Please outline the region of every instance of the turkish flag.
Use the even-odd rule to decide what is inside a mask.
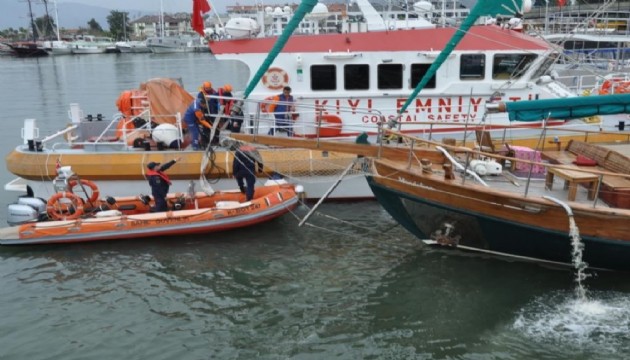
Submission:
[[[557,3],[559,7],[563,7],[566,3],[566,0],[558,0]]]
[[[204,36],[204,22],[202,16],[204,13],[208,12],[212,9],[206,0],[193,0],[192,24],[192,28],[198,33],[202,36]]]

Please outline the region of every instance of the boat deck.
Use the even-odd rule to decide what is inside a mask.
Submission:
[[[551,186],[547,186],[546,181],[546,173],[532,173],[531,177],[528,171],[511,171],[509,161],[501,173],[497,175],[484,175],[479,177],[490,189],[509,192],[519,196],[536,198],[547,197],[551,197],[566,203],[578,204],[603,208],[612,208],[596,196],[589,200],[589,188],[583,184],[577,183],[574,200],[570,200],[570,188],[565,185],[566,179],[554,175]],[[464,177],[462,171],[455,169],[455,181],[460,181],[473,186],[484,186],[472,176],[468,175]],[[432,176],[442,178],[444,177],[444,171],[440,165],[432,165],[433,172]],[[410,169],[417,172],[422,172],[422,166],[413,164]],[[402,167],[399,161],[398,167]],[[598,190],[595,186],[594,190]]]

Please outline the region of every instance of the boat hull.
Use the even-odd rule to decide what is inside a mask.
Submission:
[[[56,177],[57,160],[63,165],[70,165],[75,173],[86,179],[96,181],[103,194],[115,194],[127,196],[136,195],[147,191],[148,184],[145,175],[146,164],[151,161],[164,163],[174,158],[181,157],[181,161],[169,170],[169,176],[174,182],[173,189],[185,189],[191,180],[198,181],[204,152],[198,151],[152,151],[98,152],[76,150],[62,151],[29,151],[20,146],[6,157],[7,170],[20,177],[4,188],[24,191],[27,184],[35,192],[35,196],[47,198],[54,192],[51,181]],[[317,199],[324,195],[339,177],[342,171],[354,160],[356,156],[303,149],[261,149],[260,153],[265,165],[265,173],[258,174],[262,182],[274,171],[286,175],[291,181],[304,185],[307,199]],[[232,152],[225,150],[217,150],[214,154],[214,166],[208,166],[206,176],[215,190],[234,189],[235,181],[232,175]],[[345,177],[329,198],[338,199],[374,198],[364,176],[356,173]],[[198,184],[196,188],[202,188],[202,184]]]
[[[421,240],[450,249],[466,249],[536,261],[572,265],[572,247],[567,216],[562,207],[536,202],[529,203],[524,199],[515,199],[500,203],[490,197],[475,197],[474,190],[454,192],[452,188],[440,186],[428,181],[411,185],[412,181],[392,181],[377,177],[368,177],[368,183],[378,201],[395,220],[411,233]],[[576,221],[584,247],[583,260],[592,268],[630,271],[630,242],[624,228],[629,216],[618,211],[607,213],[591,213],[576,206],[574,210]],[[606,237],[601,228],[601,222],[606,222],[609,230],[618,234]],[[478,207],[481,202],[487,203],[487,208]]]

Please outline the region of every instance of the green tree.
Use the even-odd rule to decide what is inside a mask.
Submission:
[[[118,40],[127,40],[131,34],[131,30],[128,21],[128,13],[114,10],[107,16],[107,21],[109,25],[111,36]]]
[[[24,39],[28,38],[29,32],[28,30],[23,27],[20,27],[18,30],[18,35],[17,33],[18,39]]]
[[[40,33],[38,35],[45,37],[49,37],[53,34],[55,34],[55,25],[54,21],[50,16],[44,15],[44,16],[36,18],[34,20],[36,27]]]
[[[92,34],[102,34],[103,32],[103,30],[99,23],[93,18],[86,24],[88,24],[89,32]]]

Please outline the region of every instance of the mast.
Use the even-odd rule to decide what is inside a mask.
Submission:
[[[29,15],[31,23],[32,33],[33,42],[36,42],[37,38],[36,39],[36,34],[37,28],[35,23],[33,17],[32,7],[31,0],[27,0],[29,7]]]
[[[59,25],[58,14],[57,4],[56,0],[53,0],[54,9],[55,13],[55,27],[57,39],[59,41],[61,41],[59,29]]]
[[[161,32],[161,36],[162,38],[165,36],[164,21],[163,6],[163,2],[164,1],[160,0],[160,17],[159,17]]]
[[[124,41],[128,41],[127,37],[126,36],[126,12],[123,11],[123,39]]]

